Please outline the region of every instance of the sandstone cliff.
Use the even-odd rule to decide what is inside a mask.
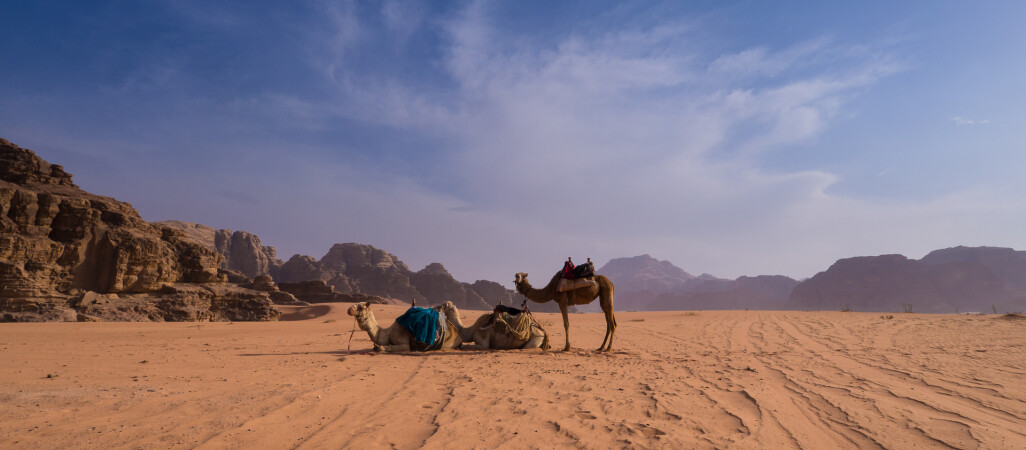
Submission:
[[[436,305],[449,300],[461,309],[486,310],[500,303],[508,305],[513,304],[513,292],[494,282],[481,280],[471,284],[456,281],[440,263],[432,263],[419,272],[412,272],[408,266],[394,255],[369,245],[353,243],[334,244],[320,260],[306,255],[295,255],[285,262],[277,259],[274,247],[264,246],[256,235],[243,231],[219,230],[203,225],[177,221],[158,222],[183,234],[185,239],[215,251],[222,256],[222,273],[226,275],[236,274],[252,278],[262,275],[271,275],[285,291],[291,292],[300,300],[312,302],[325,301],[417,302],[421,305]],[[538,311],[559,310],[552,305],[539,305],[532,307]]]
[[[261,275],[275,275],[284,263],[276,257],[276,248],[262,245],[258,236],[246,231],[235,231],[227,229],[218,230],[205,225],[173,220],[157,222],[155,224],[181,231],[187,239],[217,252],[222,257],[220,269],[235,271],[243,274],[251,279]]]
[[[196,310],[207,308],[208,314],[149,314],[150,320],[176,320],[187,317],[197,320],[234,320],[244,318],[275,319],[281,314],[272,307],[266,295],[241,291],[228,294],[230,288],[218,289],[174,287],[183,283],[210,283],[220,281],[218,274],[219,255],[188,238],[179,230],[145,222],[131,205],[111,198],[94,195],[79,189],[61,166],[50,164],[29,151],[0,138],[0,312],[3,320],[77,320],[80,300],[88,293],[117,294],[119,299],[128,294],[148,294],[152,297],[135,299],[161,310],[154,299],[174,297],[181,303],[190,297]],[[235,315],[234,309],[250,311]],[[180,290],[169,294],[168,288]]]
[[[491,305],[487,304],[484,299],[467,284],[456,281],[440,263],[432,263],[420,271],[411,275],[410,280],[420,293],[433,301],[437,299],[446,299],[451,301],[459,307],[464,309],[483,310],[491,309]]]

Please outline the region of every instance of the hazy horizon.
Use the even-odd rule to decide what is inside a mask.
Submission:
[[[9,70],[0,71],[0,136],[68,169],[82,189],[132,203],[148,221],[178,220],[255,233],[285,261],[295,253],[321,258],[334,243],[359,242],[393,253],[415,270],[439,261],[460,281],[491,280],[510,286],[514,272],[553,274],[567,256],[601,265],[611,259],[648,254],[694,274],[811,277],[840,258],[896,253],[918,259],[930,251],[960,245],[1026,248],[1026,120],[1025,2],[868,2],[849,4],[726,2],[620,4],[616,2],[249,2],[239,7],[190,1],[136,3],[39,1],[0,5],[8,30],[0,50]]]

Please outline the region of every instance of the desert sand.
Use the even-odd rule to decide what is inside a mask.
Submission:
[[[358,330],[346,352],[353,320],[344,314],[349,303],[289,308],[286,321],[267,323],[45,323],[0,325],[0,448],[339,448],[565,447],[748,448],[1026,448],[1026,319],[995,315],[975,316],[821,312],[706,311],[688,312],[620,312],[613,353],[596,353],[606,326],[600,313],[571,315],[572,351],[533,350],[374,354],[366,334]],[[559,314],[537,314],[558,349],[564,336]],[[405,309],[400,306],[374,306],[379,322],[388,325]],[[462,316],[471,320],[482,312],[464,311]]]

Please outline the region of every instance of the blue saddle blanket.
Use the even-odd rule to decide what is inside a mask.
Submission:
[[[395,320],[413,335],[414,339],[429,346],[434,344],[440,328],[440,322],[444,316],[440,316],[440,312],[434,309],[418,307],[411,307],[402,315]]]

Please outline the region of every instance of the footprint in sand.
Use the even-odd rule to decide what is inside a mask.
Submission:
[[[659,429],[651,426],[639,423],[635,423],[634,425],[637,431],[643,435],[647,437],[661,436],[667,434]]]
[[[589,412],[591,411],[578,410],[580,411],[576,411],[575,415],[579,418],[584,419],[594,419],[598,418]]]

